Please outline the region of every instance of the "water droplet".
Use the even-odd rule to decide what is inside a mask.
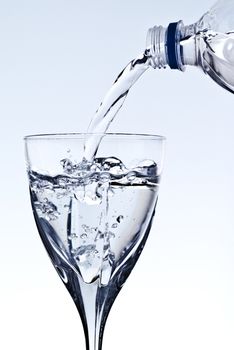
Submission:
[[[110,227],[115,228],[119,227],[118,226],[118,225],[119,224],[115,223]]]
[[[109,234],[109,238],[115,238],[115,234],[113,232],[109,231],[108,236]]]
[[[41,201],[43,202],[38,201],[34,202],[35,208],[39,211],[40,215],[41,216],[45,217],[45,219],[49,221],[51,220],[55,220],[59,217],[60,213],[57,208],[53,203],[48,200],[48,198],[45,198]]]
[[[114,157],[102,158],[101,157],[95,159],[95,163],[99,165],[101,170],[104,171],[108,171],[112,173],[112,174],[116,174],[123,173],[123,169],[124,171],[126,169],[123,163],[118,158]]]
[[[96,233],[98,229],[97,227],[92,227],[91,230],[91,234],[96,234]]]
[[[128,182],[129,181],[131,182],[135,180],[136,176],[136,172],[134,171],[130,171],[127,175]]]
[[[116,220],[119,224],[124,218],[124,216],[123,215],[119,215],[116,219]]]
[[[71,233],[68,237],[70,240],[78,238],[78,235],[75,233]]]
[[[91,171],[94,172],[100,172],[101,168],[101,166],[96,163],[94,164],[92,164],[90,168]]]
[[[90,233],[90,227],[88,225],[84,224],[81,226],[84,231],[85,234],[86,232],[86,234]]]
[[[147,176],[156,176],[157,174],[157,165],[153,160],[147,159],[148,160],[141,161],[138,165],[136,169],[140,174]]]
[[[98,231],[96,237],[95,236],[95,241],[99,240],[104,238],[104,233],[100,231]]]
[[[91,244],[87,245],[83,245],[76,249],[75,250],[73,254],[74,254],[74,258],[77,259],[80,264],[85,264],[92,265],[93,262],[94,264],[94,260],[98,252],[95,245]]]
[[[60,163],[62,166],[65,173],[71,174],[73,171],[73,165],[72,161],[66,158],[64,160],[63,158],[60,162]]]
[[[106,182],[110,181],[110,174],[108,172],[104,172],[102,173],[101,173],[99,178],[101,182],[105,183]]]

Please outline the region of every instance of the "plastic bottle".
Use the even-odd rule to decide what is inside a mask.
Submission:
[[[182,21],[174,23],[170,23],[168,27],[156,26],[149,29],[147,37],[147,48],[150,58],[151,56],[150,65],[154,68],[165,68],[168,66],[173,69],[178,69],[184,72],[186,65],[201,67],[203,71],[211,77],[217,83],[234,94],[234,0],[220,0],[207,12],[203,15],[199,21],[191,25],[185,26]]]

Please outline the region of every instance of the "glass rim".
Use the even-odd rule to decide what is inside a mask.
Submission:
[[[42,140],[71,139],[83,139],[87,136],[92,136],[90,135],[102,137],[107,136],[111,136],[112,138],[116,137],[117,138],[124,138],[128,137],[130,138],[156,140],[163,141],[167,140],[165,136],[157,135],[158,134],[137,133],[86,133],[79,133],[73,132],[75,133],[58,133],[38,134],[26,135],[23,139],[25,140],[23,141],[38,140]]]

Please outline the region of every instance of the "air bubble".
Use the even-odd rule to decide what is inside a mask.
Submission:
[[[81,226],[83,230],[87,233],[91,232],[90,231],[90,227],[88,225],[84,224]]]
[[[62,159],[60,162],[60,163],[62,166],[65,173],[71,174],[73,171],[73,165],[72,161],[66,158],[67,159]]]
[[[103,172],[102,174],[101,172],[100,178],[99,176],[100,181],[104,183],[110,181],[110,174],[107,172]]]
[[[74,254],[74,258],[77,259],[80,264],[87,264],[91,266],[95,259],[98,252],[95,245],[91,244],[87,245],[83,245],[76,249],[75,250],[73,254]]]
[[[68,236],[68,240],[69,238],[70,240],[78,238],[78,235],[76,233],[72,233]]]
[[[60,213],[57,208],[53,203],[48,200],[48,198],[44,198],[42,202],[38,201],[34,202],[35,207],[36,209],[39,213],[39,215],[45,217],[48,221],[52,220],[56,220],[59,217]]]
[[[123,215],[119,215],[116,219],[116,220],[119,224],[124,218],[124,216]]]

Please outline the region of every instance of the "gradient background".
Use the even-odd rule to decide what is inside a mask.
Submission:
[[[123,1],[33,0],[0,0],[0,105],[1,127],[1,222],[0,287],[1,291],[0,308],[0,348],[5,350],[84,349],[84,339],[80,322],[73,303],[54,270],[39,239],[30,208],[22,137],[27,134],[53,132],[85,131],[92,115],[116,76],[129,60],[139,54],[144,48],[147,29],[156,24],[166,25],[171,21],[183,19],[185,23],[193,23],[212,5],[212,1],[205,0],[189,1],[178,0],[174,2],[167,0]],[[111,131],[157,133],[167,136],[167,153],[156,219],[147,245],[140,260],[114,305],[107,324],[104,340],[104,349],[208,350],[233,350],[234,346],[234,273],[234,183],[234,137],[233,96],[216,85],[198,69],[188,68],[185,73],[170,70],[160,71],[149,70],[133,88],[122,111],[111,127]]]

